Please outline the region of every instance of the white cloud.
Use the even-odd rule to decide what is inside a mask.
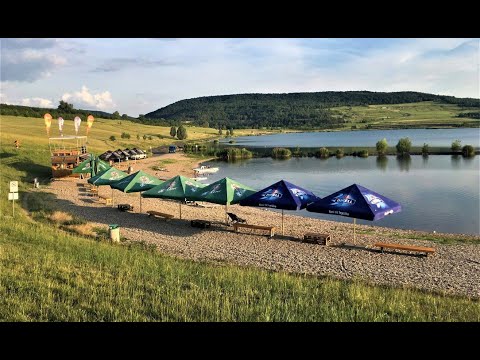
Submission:
[[[51,100],[37,97],[35,98],[25,98],[21,100],[21,105],[26,106],[38,107],[45,108],[52,108],[53,104]]]
[[[109,91],[106,91],[98,93],[91,93],[88,88],[84,85],[81,89],[82,90],[71,93],[64,93],[62,96],[62,100],[73,104],[75,108],[85,109],[90,110],[94,110],[96,109],[101,110],[110,111],[116,106],[113,100]]]

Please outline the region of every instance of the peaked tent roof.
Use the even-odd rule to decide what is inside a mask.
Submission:
[[[401,205],[386,197],[357,184],[353,184],[326,197],[307,206],[307,210],[313,212],[324,213],[334,215],[338,215],[373,221],[378,220],[390,214],[396,213],[401,211]]]
[[[242,184],[230,178],[226,177],[204,187],[201,193],[196,194],[192,200],[209,202],[226,205],[227,204],[235,204],[244,198],[247,197],[256,192],[256,190],[248,186]]]
[[[293,184],[284,180],[282,180],[259,191],[240,201],[240,205],[245,206],[251,206],[266,207],[290,210],[299,210],[305,208],[308,204],[321,199],[310,191]]]
[[[85,160],[72,170],[72,173],[91,173],[91,161],[90,156],[89,158]]]
[[[90,183],[98,186],[101,185],[108,185],[115,181],[116,181],[125,177],[129,175],[128,174],[122,171],[115,168],[116,167],[112,167],[108,169],[87,180],[89,184]]]
[[[205,185],[190,178],[185,177],[180,175],[178,175],[165,181],[161,184],[154,187],[149,190],[142,193],[142,197],[162,198],[178,200],[192,200],[192,197],[203,188],[205,187]]]
[[[164,182],[151,175],[140,170],[136,172],[121,179],[111,183],[110,184],[111,187],[126,193],[144,191],[148,190]]]
[[[101,172],[107,170],[111,167],[110,164],[102,160],[98,157],[96,159],[96,170],[97,172]]]

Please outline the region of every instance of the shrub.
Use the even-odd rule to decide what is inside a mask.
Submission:
[[[423,156],[427,156],[429,153],[429,145],[426,143],[425,142],[422,148],[422,154]]]
[[[124,139],[130,139],[130,137],[131,137],[129,133],[123,132],[122,131],[121,138]]]
[[[272,151],[272,155],[271,153],[272,158],[276,158],[285,159],[291,157],[292,154],[290,150],[285,148],[274,148]]]
[[[183,140],[187,138],[188,137],[187,130],[182,124],[177,130],[177,137],[179,140]]]
[[[473,146],[469,145],[465,145],[462,149],[462,153],[464,157],[471,157],[475,156],[475,150]]]
[[[109,140],[110,139],[112,141],[116,141],[116,138],[114,135],[110,136]]]
[[[303,154],[299,147],[297,146],[295,150],[293,152],[293,156],[296,157],[302,157]]]
[[[340,158],[344,157],[344,150],[342,149],[337,149],[335,154],[337,158]]]
[[[385,155],[387,151],[388,147],[388,144],[386,138],[384,138],[376,143],[376,148],[378,156],[379,155]]]
[[[411,147],[411,141],[408,137],[406,138],[401,138],[398,142],[396,146],[397,152],[400,155],[405,155],[410,153]]]
[[[458,140],[453,141],[451,147],[451,149],[453,152],[457,152],[461,150],[461,141],[457,139]]]
[[[177,132],[176,127],[174,126],[172,126],[170,130],[170,133],[171,137],[175,137]]]
[[[324,147],[322,147],[317,151],[316,156],[322,158],[328,158],[330,155],[330,153],[328,149]]]
[[[365,158],[369,156],[368,150],[361,150],[357,152],[357,155],[360,157]]]

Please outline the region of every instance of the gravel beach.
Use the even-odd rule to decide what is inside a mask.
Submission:
[[[139,193],[127,194],[114,190],[114,207],[106,206],[89,195],[82,186],[87,180],[71,179],[55,180],[41,191],[51,192],[56,196],[58,209],[81,217],[99,227],[107,229],[109,224],[119,224],[121,236],[132,241],[144,241],[155,244],[160,252],[188,259],[227,263],[305,274],[326,275],[344,279],[360,278],[371,283],[401,287],[411,287],[451,294],[480,298],[480,236],[449,234],[437,234],[364,225],[357,225],[357,241],[353,246],[353,225],[296,216],[293,212],[285,211],[285,235],[281,236],[281,214],[267,210],[236,205],[227,207],[230,211],[247,220],[249,224],[276,226],[276,235],[271,239],[258,230],[242,229],[240,233],[234,233],[233,228],[225,225],[225,206],[204,203],[205,207],[182,205],[182,219],[179,219],[179,202],[142,198],[142,213],[139,213]],[[142,169],[161,178],[169,178],[178,174],[192,176],[196,161],[179,154],[166,154],[135,164],[134,171]],[[372,247],[375,242],[389,242],[434,247],[436,254],[426,257],[421,254],[394,250],[381,253]],[[473,244],[443,245],[432,241],[411,239],[424,234],[440,236],[471,238]],[[301,239],[306,232],[331,233],[332,239],[330,246],[302,243]],[[149,169],[155,162],[166,158],[177,160],[172,164],[165,165],[166,171],[162,173]],[[190,222],[193,218],[212,221],[212,228],[204,229],[191,227]],[[174,215],[175,219],[169,220],[148,217],[146,210],[154,210]],[[121,212],[115,206],[120,203],[134,204],[134,212]],[[112,196],[112,191],[109,186],[100,186],[99,196]]]

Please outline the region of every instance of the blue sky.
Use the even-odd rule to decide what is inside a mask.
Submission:
[[[323,39],[296,39],[292,38],[210,39],[139,39],[135,38],[121,39],[62,39],[1,39],[0,102],[43,107],[57,107],[60,99],[73,103],[76,108],[124,113],[133,116],[150,112],[179,100],[202,96],[244,93],[273,93],[362,90],[377,91],[416,91],[465,97],[479,98],[479,75],[480,39],[413,39],[349,39],[345,38]]]

